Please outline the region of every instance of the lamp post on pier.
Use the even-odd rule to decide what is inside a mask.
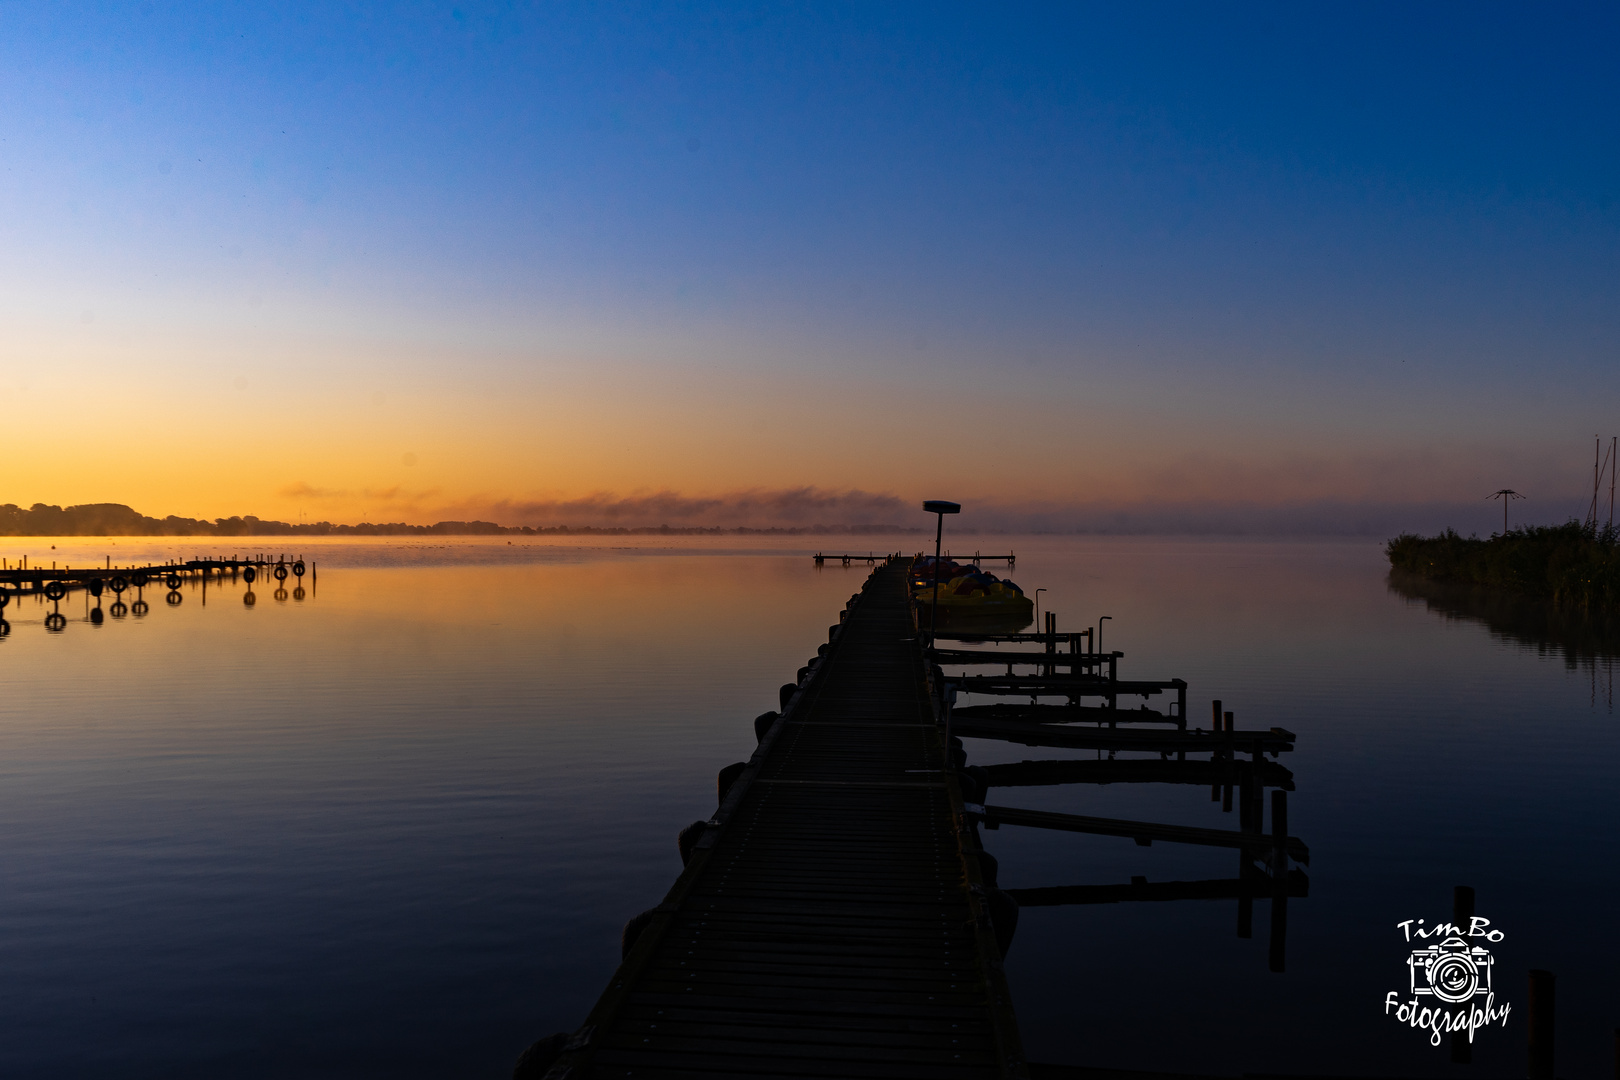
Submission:
[[[961,505],[953,502],[938,500],[928,500],[922,505],[925,511],[937,514],[936,545],[936,554],[933,569],[934,586],[933,601],[931,605],[929,647],[934,648],[934,636],[937,623],[937,607],[939,599],[939,590],[940,558],[944,515],[960,513]]]

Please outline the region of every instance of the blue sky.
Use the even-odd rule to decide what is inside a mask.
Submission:
[[[83,431],[58,455],[30,458],[56,409],[27,407],[0,440],[17,440],[11,501],[128,501],[154,512],[402,516],[544,507],[585,496],[824,489],[923,497],[944,487],[1017,519],[1080,523],[1104,507],[1144,513],[1375,505],[1424,527],[1508,483],[1553,517],[1580,500],[1592,435],[1614,430],[1620,251],[1616,241],[1616,9],[1501,5],[754,5],[24,6],[0,6],[1,360],[26,407],[77,395],[86,381],[120,384],[120,404],[142,416],[172,408],[176,385],[196,411],[139,448],[114,431]]]

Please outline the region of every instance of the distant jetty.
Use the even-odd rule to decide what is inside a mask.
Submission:
[[[1561,606],[1568,605],[1597,610],[1620,610],[1620,533],[1609,527],[1596,527],[1573,521],[1557,526],[1527,526],[1483,539],[1462,536],[1449,529],[1433,538],[1405,533],[1387,542],[1386,551],[1392,570],[1437,581],[1453,582],[1541,597]]]

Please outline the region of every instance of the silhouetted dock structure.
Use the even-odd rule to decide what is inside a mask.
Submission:
[[[16,567],[0,566],[0,637],[9,634],[12,627],[5,617],[12,600],[30,596],[53,605],[44,621],[47,631],[61,632],[69,620],[60,613],[60,602],[76,589],[95,599],[95,607],[87,613],[90,623],[101,625],[108,613],[117,620],[127,614],[143,617],[150,608],[143,595],[147,586],[166,588],[165,602],[172,607],[182,602],[181,587],[190,582],[200,583],[205,604],[209,581],[242,579],[249,586],[242,599],[249,607],[257,601],[251,587],[257,577],[268,576],[275,581],[274,599],[283,600],[289,595],[284,586],[290,577],[296,584],[290,596],[297,601],[305,598],[303,581],[307,572],[313,587],[316,565],[301,558],[259,556],[181,560],[114,567],[109,556],[101,566],[28,566],[24,557]],[[110,594],[114,601],[105,613],[101,606],[102,596]],[[123,595],[132,589],[135,600],[126,606]]]
[[[537,1042],[518,1063],[519,1078],[871,1077],[1029,1078],[1002,964],[1022,905],[1041,906],[1194,899],[1237,899],[1239,936],[1249,937],[1254,899],[1272,901],[1271,968],[1283,970],[1287,899],[1307,894],[1307,847],[1287,830],[1286,796],[1294,776],[1272,758],[1294,746],[1286,730],[1239,731],[1215,701],[1210,730],[1189,727],[1183,680],[1119,681],[1117,653],[1080,652],[1090,633],[1046,634],[954,635],[981,648],[935,649],[918,628],[909,591],[911,559],[891,556],[879,563],[796,682],[781,688],[781,710],[757,717],[754,756],[720,770],[715,815],[681,830],[678,842],[685,868],[663,901],[625,925],[621,965],[581,1028]],[[980,844],[980,828],[1030,827],[1235,850],[1238,872],[1230,879],[1057,885],[1001,890],[997,862]],[[1227,811],[1239,793],[1237,830],[1123,820],[988,804],[989,788],[1113,782],[1206,784]],[[968,767],[963,737],[1095,750],[1096,757]],[[1176,694],[1164,710],[1119,708],[1120,697]],[[1030,700],[956,708],[958,694],[969,692]],[[950,675],[946,667],[1005,666],[1007,675]],[[1263,823],[1266,789],[1272,793],[1271,830]],[[1119,752],[1146,752],[1157,757],[1117,759]],[[1043,647],[1000,651],[1001,643]]]
[[[135,566],[112,566],[109,558],[105,566],[74,567],[68,566],[48,568],[22,565],[0,569],[0,584],[23,594],[48,593],[51,583],[59,583],[64,589],[89,588],[99,596],[101,591],[95,584],[119,594],[128,588],[139,588],[155,582],[167,584],[172,580],[171,589],[192,578],[224,573],[236,574],[251,569],[285,581],[289,575],[301,579],[311,567],[300,558],[254,556],[243,558],[179,560]]]
[[[806,1076],[962,1078],[1027,1076],[1004,976],[996,930],[1009,938],[1011,914],[992,911],[930,696],[909,605],[905,562],[888,561],[873,573],[801,686],[785,686],[782,715],[762,719],[763,737],[752,759],[722,780],[722,802],[690,849],[690,861],[663,903],[650,913],[601,999],[550,1076],[621,1077]]]
[[[838,554],[829,554],[818,552],[812,556],[815,566],[821,566],[828,562],[838,562],[845,566],[849,566],[853,563],[862,563],[874,566],[878,563],[896,557],[891,555],[877,555],[870,551],[864,555],[844,553]],[[1016,565],[1016,554],[1011,552],[1004,554],[991,554],[987,555],[977,552],[971,557],[964,556],[958,561],[971,562],[976,565],[986,561],[1003,561],[1010,568]]]

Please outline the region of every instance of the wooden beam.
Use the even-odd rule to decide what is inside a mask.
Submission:
[[[1140,844],[1149,844],[1155,840],[1204,846],[1259,850],[1272,847],[1274,841],[1269,835],[1163,824],[986,805],[982,809],[987,827],[993,828],[1002,824],[1132,838]],[[1309,852],[1303,841],[1291,836],[1286,838],[1285,849],[1289,857],[1302,864],[1309,864]]]
[[[1108,904],[1141,901],[1162,902],[1184,900],[1237,899],[1245,895],[1264,898],[1273,895],[1274,889],[1271,875],[1257,869],[1248,882],[1238,878],[1189,881],[1150,882],[1135,879],[1129,884],[1045,887],[1004,890],[1022,907]],[[1288,872],[1285,886],[1288,897],[1308,897],[1309,878],[1297,867]]]

